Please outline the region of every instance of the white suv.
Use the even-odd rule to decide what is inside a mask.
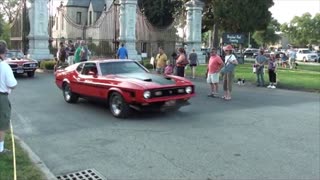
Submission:
[[[296,59],[297,61],[312,62],[317,62],[318,58],[319,58],[317,54],[313,52],[306,48],[300,48],[302,49],[298,49],[297,52],[297,59]]]

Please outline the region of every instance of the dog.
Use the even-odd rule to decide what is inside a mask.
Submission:
[[[237,84],[240,86],[244,86],[245,84],[245,79],[243,78],[238,78],[238,80]]]

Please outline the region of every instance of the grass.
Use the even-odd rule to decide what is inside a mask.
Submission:
[[[277,79],[278,83],[277,86],[278,88],[291,89],[299,90],[312,91],[320,92],[320,65],[303,65],[299,65],[297,70],[284,69],[280,67],[277,72]],[[252,62],[247,62],[244,64],[240,64],[236,67],[235,74],[235,78],[244,78],[248,82],[254,84],[256,81],[256,75],[252,71]],[[199,77],[205,77],[205,74],[207,67],[206,65],[201,65],[197,67],[196,74]],[[267,84],[269,79],[267,71],[266,70],[264,77]],[[191,72],[189,67],[186,71],[190,77]]]
[[[40,180],[45,179],[45,177],[41,171],[33,164],[28,155],[21,147],[17,141],[16,139],[15,141],[16,153],[16,159],[17,179],[20,180],[27,180],[31,179],[36,180]],[[0,179],[3,180],[12,180],[14,176],[13,175],[13,159],[12,154],[9,154],[5,155],[1,155],[0,158]],[[10,136],[9,133],[6,135],[5,142],[5,147],[8,149],[12,150],[12,146],[11,135]]]

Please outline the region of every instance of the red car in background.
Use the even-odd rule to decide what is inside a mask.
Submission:
[[[37,61],[26,58],[22,52],[18,50],[8,50],[6,54],[6,57],[5,62],[9,64],[14,74],[22,74],[27,73],[28,77],[34,77],[35,73],[36,70],[38,66],[38,62]]]
[[[188,100],[195,95],[195,88],[192,82],[182,77],[171,75],[166,76],[150,73],[146,68],[136,61],[130,60],[97,60],[78,63],[70,66],[64,69],[60,69],[55,72],[55,80],[56,84],[63,92],[64,100],[69,103],[76,103],[80,97],[101,100],[108,103],[111,113],[116,117],[121,118],[125,118],[129,116],[132,109],[140,111],[149,110],[164,110],[171,109],[176,110],[185,105],[189,104]]]

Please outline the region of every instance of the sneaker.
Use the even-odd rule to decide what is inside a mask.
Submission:
[[[270,86],[267,86],[267,88],[272,88],[272,85],[268,85]]]
[[[273,85],[273,86],[270,87],[273,89],[275,89],[277,87]]]

